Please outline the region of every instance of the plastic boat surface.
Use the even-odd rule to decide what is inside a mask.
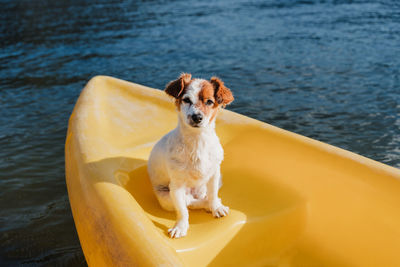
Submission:
[[[217,119],[217,132],[225,151],[225,158],[222,164],[223,185],[219,194],[225,204],[230,207],[230,215],[217,220],[204,211],[190,211],[190,228],[186,237],[178,239],[170,239],[166,231],[175,223],[175,213],[162,210],[153,194],[146,170],[147,159],[154,144],[166,133],[177,126],[177,116],[173,100],[161,91],[109,77],[99,76],[92,79],[82,92],[70,118],[65,148],[66,176],[70,202],[76,227],[85,257],[89,266],[312,266],[400,266],[400,173],[397,169],[321,142],[292,133],[227,110],[222,110]]]

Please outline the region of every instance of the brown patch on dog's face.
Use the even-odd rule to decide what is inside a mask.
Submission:
[[[176,105],[179,111],[182,98],[183,93],[184,95],[185,90],[190,84],[192,80],[191,79],[191,74],[186,73],[182,73],[178,79],[173,81],[169,82],[164,90],[167,94],[174,97],[176,101],[175,102]]]
[[[196,103],[196,107],[206,116],[204,117],[209,117],[211,122],[214,119],[217,113],[218,109],[218,103],[216,102],[215,95],[215,89],[211,83],[207,81],[203,80],[201,89],[199,92],[198,97],[199,101]]]

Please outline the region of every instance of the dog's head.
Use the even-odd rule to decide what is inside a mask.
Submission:
[[[231,92],[218,77],[212,77],[209,81],[202,79],[192,79],[191,74],[184,73],[177,79],[167,84],[165,91],[168,95],[173,96],[182,120],[185,123],[196,128],[204,128],[211,124],[214,120],[220,107],[230,104],[234,99],[234,98]]]

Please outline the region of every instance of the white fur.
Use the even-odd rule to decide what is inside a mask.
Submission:
[[[223,205],[218,197],[218,191],[221,183],[220,166],[223,159],[223,150],[215,131],[215,118],[210,122],[210,115],[204,117],[199,127],[192,127],[190,124],[190,117],[192,114],[202,112],[194,107],[198,100],[198,94],[201,88],[201,79],[196,79],[189,85],[182,98],[189,97],[193,104],[181,103],[177,127],[162,138],[154,147],[150,155],[148,166],[148,170],[151,182],[156,196],[160,204],[164,209],[172,211],[175,210],[177,215],[177,221],[174,227],[169,229],[169,233],[172,238],[177,238],[185,236],[189,227],[187,207],[192,208],[205,209],[212,212],[215,217],[222,217],[228,214],[229,208]]]

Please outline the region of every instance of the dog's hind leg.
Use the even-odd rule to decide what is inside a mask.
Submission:
[[[169,211],[175,211],[175,207],[170,196],[170,194],[169,187],[160,185],[160,186],[155,187],[154,190],[156,196],[162,208]]]
[[[207,198],[202,198],[204,199],[192,199],[189,204],[188,207],[191,209],[204,209],[208,211],[209,209],[208,201]]]
[[[169,211],[175,211],[175,207],[172,201],[172,199],[170,195],[169,187],[167,186],[161,186],[161,185],[156,187],[154,191],[157,198],[162,208]],[[185,198],[185,202],[187,206],[191,209],[204,209],[209,210],[208,201],[206,196],[201,196],[201,198],[198,198],[198,195],[194,195],[192,194],[190,189],[186,191]]]

